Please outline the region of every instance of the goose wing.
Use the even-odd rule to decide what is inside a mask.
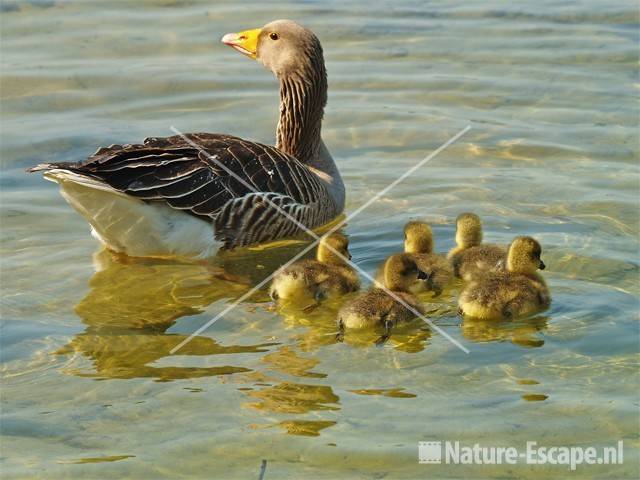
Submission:
[[[101,148],[84,162],[44,164],[34,167],[30,171],[62,169],[95,179],[106,184],[115,190],[148,202],[160,202],[206,221],[213,223],[216,239],[223,241],[226,249],[300,234],[302,228],[292,218],[308,228],[314,228],[332,219],[338,212],[331,196],[322,181],[301,162],[273,147],[227,135],[197,133],[169,137],[144,139],[143,144],[117,145]]]

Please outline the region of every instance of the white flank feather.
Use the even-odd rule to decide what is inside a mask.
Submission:
[[[159,203],[148,203],[115,190],[108,185],[95,179],[61,169],[53,169],[45,173],[44,177],[60,185],[61,193],[65,200],[89,222],[92,227],[92,235],[108,248],[131,256],[154,257],[177,256],[181,257],[204,258],[215,255],[222,243],[215,240],[213,226],[206,222],[188,214]]]

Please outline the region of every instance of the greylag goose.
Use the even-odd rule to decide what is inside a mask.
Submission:
[[[482,225],[480,217],[472,213],[463,213],[456,218],[456,247],[449,251],[447,257],[451,262],[455,276],[465,279],[469,276],[482,271],[493,270],[497,271],[503,269],[505,264],[507,249],[503,246],[491,244],[482,244]]]
[[[545,265],[541,258],[541,246],[536,240],[530,237],[516,237],[510,246],[508,252],[506,269],[501,272],[494,272],[479,273],[472,277],[470,282],[461,293],[459,300],[460,313],[466,316],[487,320],[509,319],[529,315],[548,307],[551,300],[548,288],[543,278],[536,270],[545,270]]]
[[[278,78],[280,90],[280,116],[277,126],[275,147],[224,134],[197,133],[160,138],[147,138],[140,144],[117,145],[101,148],[84,162],[39,164],[28,171],[43,171],[46,178],[59,184],[62,196],[90,223],[93,235],[109,249],[133,256],[180,256],[203,258],[213,255],[221,248],[227,249],[299,235],[303,229],[275,207],[276,205],[307,228],[316,228],[330,221],[343,211],[345,188],[336,166],[321,138],[321,126],[327,95],[327,81],[322,49],[319,40],[310,30],[292,21],[276,20],[259,29],[224,35],[222,42],[259,61]]]

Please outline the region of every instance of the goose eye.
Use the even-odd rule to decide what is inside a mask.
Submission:
[[[270,39],[271,39],[275,41],[276,39],[277,41],[279,37],[277,33],[273,32],[269,34]]]

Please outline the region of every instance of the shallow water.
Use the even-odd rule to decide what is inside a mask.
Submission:
[[[5,0],[2,4],[2,449],[1,470],[4,478],[257,478],[262,458],[267,460],[266,478],[489,478],[565,476],[566,466],[453,466],[417,464],[417,441],[448,440],[523,448],[528,439],[543,445],[606,446],[625,441],[624,465],[578,467],[578,477],[637,478],[638,473],[638,16],[635,2],[470,2],[455,6],[447,2],[277,2]],[[84,221],[66,205],[54,185],[23,169],[41,161],[80,160],[102,145],[171,134],[171,125],[183,131],[221,131],[271,142],[277,112],[277,84],[261,67],[216,42],[223,33],[255,27],[284,16],[310,25],[324,43],[331,90],[322,133],[339,165],[348,189],[347,214],[467,125],[471,131],[348,223],[354,261],[372,274],[384,256],[401,248],[401,225],[412,217],[432,223],[438,251],[452,247],[455,215],[469,209],[483,216],[488,241],[506,243],[517,233],[540,239],[554,304],[534,319],[502,323],[462,322],[455,314],[455,289],[436,301],[426,298],[433,322],[471,351],[468,355],[422,324],[397,331],[382,349],[371,346],[376,334],[348,335],[342,345],[335,342],[335,302],[305,315],[295,304],[274,313],[263,290],[248,299],[173,356],[168,352],[303,247],[304,243],[226,254],[207,266],[176,262],[116,259],[99,250]]]

